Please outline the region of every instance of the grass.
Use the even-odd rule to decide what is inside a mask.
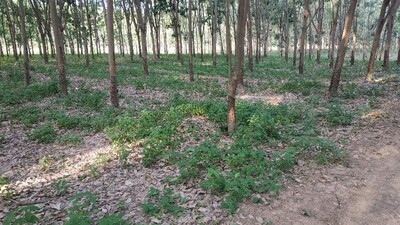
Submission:
[[[234,214],[239,203],[257,193],[278,193],[281,187],[280,180],[296,166],[298,160],[312,160],[322,164],[339,162],[346,154],[322,134],[322,128],[333,129],[338,126],[352,125],[359,115],[374,107],[378,98],[385,94],[384,86],[379,83],[367,85],[355,83],[354,79],[363,76],[361,69],[364,64],[359,62],[353,67],[345,66],[338,98],[327,101],[324,96],[331,73],[325,66],[315,66],[314,62],[306,61],[305,76],[298,76],[296,66],[285,63],[283,59],[274,54],[256,64],[254,73],[244,73],[248,91],[256,93],[268,91],[278,94],[293,93],[305,101],[281,103],[277,105],[239,100],[236,101],[237,129],[233,134],[227,134],[226,115],[227,110],[226,91],[227,79],[227,64],[224,56],[218,56],[217,68],[212,66],[210,55],[202,64],[199,57],[195,57],[195,83],[188,82],[187,66],[181,67],[173,55],[165,55],[156,63],[149,61],[150,76],[142,77],[139,57],[130,63],[129,57],[116,56],[118,84],[151,93],[159,90],[170,94],[166,97],[148,98],[144,96],[129,98],[120,92],[121,101],[125,104],[121,110],[109,107],[107,90],[96,89],[84,83],[71,88],[68,96],[61,98],[55,77],[55,61],[45,66],[38,57],[32,58],[33,84],[28,87],[23,86],[22,69],[7,60],[0,66],[0,70],[6,71],[8,75],[0,85],[0,120],[22,125],[30,140],[45,144],[56,142],[63,145],[79,146],[84,140],[87,133],[103,132],[116,148],[122,167],[128,170],[129,151],[133,145],[142,148],[142,162],[144,166],[175,165],[179,170],[179,176],[166,178],[168,188],[163,190],[151,188],[142,207],[142,212],[152,217],[165,213],[178,218],[184,211],[184,199],[173,192],[174,185],[193,180],[198,186],[224,198],[221,207]],[[106,82],[108,75],[106,55],[96,57],[89,67],[85,67],[82,59],[68,55],[67,71],[70,80],[74,76]],[[100,174],[99,170],[112,160],[111,155],[99,154],[87,168],[87,173],[94,177]],[[84,209],[73,202],[77,206],[69,211],[69,223],[79,222],[79,212]],[[347,103],[366,98],[366,105],[350,108]],[[47,74],[51,79],[44,82],[35,81],[35,73]],[[39,163],[45,168],[52,160],[43,157]],[[88,194],[83,196],[92,204],[94,197]],[[203,118],[201,123],[192,122],[190,118]],[[87,212],[82,219],[89,220],[91,212]],[[0,146],[6,137],[0,134]],[[210,125],[212,129],[206,130],[205,125]],[[260,84],[252,86],[253,80]],[[221,141],[228,138],[229,142]]]

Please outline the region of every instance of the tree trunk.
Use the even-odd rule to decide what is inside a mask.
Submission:
[[[212,18],[212,34],[211,32],[212,38],[212,56],[213,66],[216,66],[217,60],[216,55],[217,55],[216,51],[217,33],[217,0],[211,0],[210,5],[212,5],[213,9]]]
[[[318,65],[321,64],[321,58],[322,40],[322,31],[323,25],[324,7],[324,0],[319,0],[318,17],[317,37],[318,41],[317,48],[317,63]]]
[[[304,3],[304,13],[303,18],[302,31],[300,41],[300,50],[299,69],[299,74],[302,75],[304,74],[304,66],[305,48],[305,42],[307,31],[307,20],[309,16],[310,13],[309,8],[309,0],[305,0]]]
[[[147,57],[147,20],[149,12],[149,8],[147,2],[144,3],[144,14],[142,14],[141,5],[141,4],[140,0],[134,0],[136,7],[136,8],[138,23],[141,33],[142,51],[143,69],[143,73],[146,77],[147,76],[149,75]]]
[[[68,93],[67,88],[67,83],[65,71],[65,60],[64,45],[62,35],[60,28],[60,20],[57,15],[56,2],[55,0],[50,0],[50,6],[51,22],[53,30],[54,36],[55,44],[57,59],[57,64],[59,79],[59,83],[61,92],[65,97]]]
[[[357,4],[357,0],[350,0],[350,4],[346,14],[344,27],[341,41],[338,49],[336,63],[335,61],[335,66],[333,72],[330,86],[328,96],[331,97],[336,95],[340,79],[341,72],[343,67],[344,60],[346,52],[346,49],[349,37],[350,32],[355,11]]]
[[[397,10],[399,6],[399,0],[395,1],[397,2],[392,1],[392,4],[396,4],[392,7],[396,7],[394,9],[389,12],[386,25],[387,32],[384,50],[384,57],[383,64],[383,68],[388,69],[389,67],[390,50],[391,42],[392,37],[394,20]]]
[[[355,19],[353,23],[352,41],[352,46],[351,57],[350,62],[351,66],[354,66],[355,60],[355,52],[357,40],[357,30],[358,16],[358,12],[357,10],[355,17]]]
[[[192,23],[192,0],[189,0],[189,6],[188,13],[189,11],[188,19],[188,23],[189,41],[189,76],[190,82],[193,82],[194,80],[193,63],[193,40]]]
[[[28,47],[28,41],[25,26],[25,10],[23,2],[23,0],[18,0],[19,5],[20,23],[20,29],[23,43],[24,65],[24,76],[25,86],[28,86],[30,83],[29,62]]]
[[[238,77],[238,75],[243,73],[244,48],[245,27],[247,15],[247,7],[246,0],[238,0],[238,6],[237,29],[237,34],[235,44],[235,55],[236,53],[235,62],[235,70],[232,79],[230,79],[229,84],[228,107],[228,132],[232,134],[235,130],[235,100]]]
[[[114,107],[119,107],[118,92],[117,86],[116,71],[115,55],[114,42],[113,16],[113,0],[107,0],[107,18],[106,22],[108,45],[108,54],[109,64],[110,80],[110,84],[109,88],[111,105]]]
[[[247,35],[248,53],[248,68],[249,72],[253,72],[254,68],[253,67],[253,47],[252,28],[252,17],[250,4],[250,0],[248,0],[247,3]]]
[[[285,38],[284,36],[285,44],[285,62],[288,63],[289,51],[289,33],[290,35],[289,28],[289,11],[288,0],[286,0],[284,1],[285,5]]]
[[[41,42],[41,44],[43,56],[44,63],[46,64],[49,62],[48,59],[48,52],[47,48],[46,39],[45,29],[44,27],[42,13],[44,12],[40,12],[38,5],[36,1],[37,0],[31,0],[29,1],[36,18],[37,24],[39,26],[37,26]]]
[[[130,56],[130,60],[133,61],[134,50],[133,49],[133,41],[131,27],[130,16],[130,11],[127,7],[126,2],[126,0],[122,0],[122,4],[125,15],[125,19],[127,27],[128,38],[129,52]]]
[[[368,81],[370,81],[373,79],[374,67],[376,52],[377,51],[382,30],[386,20],[385,16],[386,12],[386,8],[388,7],[390,0],[383,0],[381,9],[379,17],[377,24],[373,42],[372,45],[370,55],[368,66],[365,79]]]
[[[84,4],[83,0],[80,0],[80,7],[81,13],[80,17],[81,27],[83,38],[84,51],[85,57],[85,66],[88,67],[89,65],[89,52],[88,47],[87,34],[87,30],[85,24],[85,17]]]
[[[293,59],[293,65],[296,65],[297,61],[297,54],[298,36],[298,17],[297,13],[296,0],[293,0],[294,13],[293,18],[293,26],[294,32],[293,30],[294,36],[294,42]]]
[[[93,31],[92,27],[91,14],[93,12],[90,12],[90,4],[88,0],[86,0],[86,13],[89,32],[90,49],[91,54],[93,61],[94,59],[94,54],[93,37]]]
[[[398,44],[397,49],[398,47],[397,61],[397,65],[400,66],[400,37],[398,37]]]
[[[204,62],[204,41],[203,37],[204,33],[203,14],[202,6],[201,1],[198,1],[199,14],[198,17],[198,30],[200,41],[200,46],[201,62]]]
[[[230,13],[230,9],[229,0],[225,0],[225,17],[226,39],[227,58],[228,64],[228,77],[230,82],[232,79],[232,45],[231,37],[230,18],[229,20]],[[229,118],[228,119],[229,121]]]
[[[336,42],[335,44],[336,36],[336,32],[339,14],[340,9],[341,5],[341,0],[338,0],[336,8],[336,14],[334,10],[334,5],[333,0],[331,0],[332,15],[332,19],[330,35],[330,39],[329,44],[330,42],[329,55],[329,67],[332,68],[333,68],[334,64],[334,54],[335,48]]]
[[[11,41],[13,52],[14,57],[17,62],[18,60],[18,53],[16,39],[15,27],[15,23],[11,19],[11,18],[8,6],[7,0],[3,0],[3,3],[6,15],[7,22],[9,29],[11,40]]]

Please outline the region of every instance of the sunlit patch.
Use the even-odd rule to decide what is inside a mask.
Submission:
[[[385,116],[385,112],[382,110],[379,109],[371,111],[370,112],[360,117],[363,119],[372,119],[381,118]]]

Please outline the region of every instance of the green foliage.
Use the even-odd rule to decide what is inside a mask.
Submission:
[[[28,137],[33,140],[36,140],[41,143],[51,143],[55,141],[57,134],[50,123],[44,123],[46,124],[41,125],[29,132]]]
[[[97,221],[99,225],[128,225],[128,223],[121,217],[123,217],[122,214],[113,214],[109,215],[106,215],[101,218]]]
[[[307,96],[325,86],[319,81],[314,79],[310,80],[307,79],[303,77],[296,77],[298,78],[293,78],[283,83],[278,87],[278,91],[282,93],[283,92],[301,93],[302,95]]]
[[[90,214],[96,211],[97,210],[96,201],[96,197],[93,193],[89,192],[81,192],[72,197],[72,205],[68,210],[68,215],[67,213],[68,220],[63,224],[66,225],[72,225],[76,224],[89,225],[91,222]]]
[[[1,176],[0,177],[0,185],[3,185],[8,183],[8,181],[7,177]]]
[[[126,149],[122,147],[118,151],[119,160],[122,166],[122,167],[126,167],[128,164],[128,158],[131,153],[131,151],[127,151]]]
[[[42,111],[39,107],[35,106],[33,106],[27,105],[29,106],[25,106],[18,108],[14,108],[10,111],[9,116],[12,120],[17,122],[25,126],[26,126],[38,123],[39,121],[42,117]]]
[[[54,186],[58,195],[64,195],[67,191],[69,187],[69,181],[65,178],[68,178],[65,176],[60,178],[58,178],[54,183],[53,181],[52,186]]]
[[[34,213],[40,209],[40,208],[34,205],[29,205],[21,207],[20,207],[7,213],[3,221],[3,225],[18,225],[31,224],[35,224],[40,221],[39,220],[39,219]]]
[[[353,113],[350,111],[344,108],[339,104],[337,103],[333,103],[328,106],[328,111],[326,114],[326,119],[329,125],[331,126],[346,125],[350,125],[352,121],[353,117]]]
[[[97,111],[101,110],[105,105],[105,101],[106,95],[105,91],[93,90],[83,85],[81,85],[78,89],[73,92],[70,93],[64,100],[64,105],[68,106],[69,107],[76,107],[81,108],[86,111],[90,111],[94,110]]]
[[[181,196],[173,193],[171,188],[167,188],[161,191],[153,187],[151,187],[147,195],[146,194],[147,199],[147,203],[142,204],[142,209],[143,213],[151,216],[155,216],[161,213],[171,213],[174,217],[178,217],[185,209],[177,204],[182,200]]]

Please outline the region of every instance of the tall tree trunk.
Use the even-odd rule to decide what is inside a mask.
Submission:
[[[13,51],[13,54],[16,61],[18,61],[18,56],[17,43],[15,29],[15,23],[11,19],[11,18],[8,6],[7,0],[3,0],[3,5],[5,10],[7,22],[9,29],[11,40],[12,47]],[[11,1],[11,5],[12,7],[12,3]]]
[[[339,13],[341,6],[341,0],[338,0],[336,8],[336,12],[335,13],[333,0],[331,0],[332,16],[331,28],[330,33],[330,39],[329,44],[330,42],[329,55],[329,67],[332,68],[333,68],[334,64],[334,54],[336,43],[335,44],[336,36],[336,32],[338,21]]]
[[[347,45],[351,28],[354,15],[357,4],[357,0],[350,0],[350,4],[346,14],[344,27],[342,37],[337,54],[337,57],[335,65],[333,72],[330,86],[328,95],[329,97],[334,96],[337,94],[338,84],[339,86],[340,77],[343,66],[346,50]]]
[[[164,26],[164,34],[163,32],[164,40],[164,53],[167,54],[168,54],[168,44],[167,39],[166,26]]]
[[[217,0],[210,0],[210,4],[213,8],[212,19],[212,34],[211,32],[212,38],[212,56],[213,66],[216,66],[217,60],[216,55],[217,55],[216,51],[217,33]]]
[[[192,0],[189,0],[189,6],[188,13],[189,11],[188,19],[188,23],[189,41],[189,78],[192,83],[194,80],[193,63],[193,40],[192,23]]]
[[[198,30],[200,42],[200,46],[201,62],[204,62],[204,41],[203,37],[204,33],[203,14],[203,7],[201,3],[201,1],[198,1],[199,14],[198,19]]]
[[[39,34],[40,37],[42,50],[44,63],[46,64],[49,62],[48,59],[48,53],[46,41],[46,37],[45,30],[43,22],[44,20],[42,16],[43,12],[41,12],[39,8],[36,0],[31,0],[29,1],[36,18],[37,24],[38,25],[37,27]]]
[[[368,81],[373,80],[374,66],[376,56],[376,52],[379,45],[379,42],[382,30],[386,20],[385,16],[386,10],[389,4],[390,0],[383,0],[381,9],[379,17],[377,24],[373,42],[372,45],[370,55],[368,66],[365,79]]]
[[[357,40],[357,31],[358,15],[358,11],[356,11],[355,19],[354,20],[353,24],[352,41],[352,46],[351,57],[350,62],[351,66],[354,66],[355,60],[355,52]]]
[[[107,0],[107,17],[106,21],[108,45],[108,54],[109,64],[110,80],[110,84],[109,88],[111,105],[114,107],[119,107],[118,92],[117,86],[116,69],[115,57],[114,40],[113,18],[113,0]]]
[[[399,6],[400,2],[399,0],[397,0],[394,2],[393,0],[391,4],[396,4],[395,5],[391,6],[395,8],[389,12],[386,25],[387,32],[384,50],[384,57],[383,64],[383,68],[388,69],[389,67],[390,50],[391,42],[392,37],[394,20],[397,10]]]
[[[235,70],[231,80],[230,80],[229,84],[228,107],[228,132],[232,134],[235,130],[235,100],[239,74],[243,74],[244,49],[244,45],[245,27],[247,15],[247,7],[246,0],[238,0],[238,6],[237,29],[237,34],[235,44],[235,55],[236,53],[235,62]]]
[[[18,0],[19,5],[20,23],[20,29],[23,43],[24,65],[24,76],[25,86],[28,86],[30,83],[29,62],[28,47],[28,41],[25,26],[25,10],[23,2],[23,0]]]
[[[260,60],[261,55],[260,51],[260,47],[261,41],[260,43],[261,33],[261,29],[260,12],[261,8],[259,0],[256,0],[255,9],[255,19],[256,37],[256,63],[258,64]]]
[[[284,1],[285,7],[285,62],[288,63],[289,51],[289,33],[290,35],[289,28],[289,9],[288,0],[286,0]]]
[[[321,58],[322,40],[322,31],[323,25],[324,7],[324,0],[319,0],[318,17],[317,37],[318,41],[317,48],[317,63],[318,65],[321,64]]]
[[[174,0],[174,11],[173,15],[174,33],[175,42],[176,52],[176,56],[179,61],[181,57],[180,47],[179,32],[179,0]]]
[[[144,12],[142,15],[141,5],[140,0],[134,0],[135,2],[137,15],[138,23],[141,32],[142,50],[143,71],[144,76],[149,76],[147,57],[147,20],[149,12],[149,8],[147,2],[144,3]]]
[[[89,32],[90,50],[93,61],[94,59],[94,54],[93,37],[93,31],[92,26],[91,13],[92,13],[90,9],[91,7],[91,3],[89,3],[89,0],[86,0],[86,13]]]
[[[305,48],[305,42],[307,31],[307,20],[310,14],[309,7],[309,0],[305,0],[304,3],[304,13],[303,18],[302,31],[300,41],[300,50],[299,69],[299,74],[302,75],[304,74],[304,66]]]
[[[397,46],[398,45],[397,47],[398,49],[397,60],[397,64],[399,67],[400,63],[400,35],[397,39],[399,40],[397,40],[398,42]]]
[[[55,42],[57,59],[57,64],[59,79],[59,83],[61,92],[65,97],[68,93],[67,88],[67,83],[65,71],[65,60],[64,45],[62,35],[60,28],[60,19],[57,15],[56,2],[55,0],[50,0],[50,6],[51,22],[53,30]]]
[[[230,12],[230,5],[229,0],[225,0],[225,25],[226,31],[225,29],[226,35],[226,46],[227,52],[228,70],[228,74],[229,82],[230,80],[231,82],[233,73],[232,72],[232,44],[231,37],[230,18],[229,20]],[[229,121],[229,118],[228,119]]]
[[[293,65],[296,65],[297,61],[297,54],[298,36],[298,17],[297,13],[296,0],[293,0],[294,13],[293,18],[293,24],[294,42],[293,59]]]
[[[250,4],[250,0],[248,0],[247,3],[247,35],[248,53],[248,68],[249,72],[253,72],[254,68],[253,67],[253,47],[252,28],[252,17]]]
[[[133,41],[131,27],[130,16],[130,11],[127,6],[126,1],[127,0],[122,0],[122,4],[125,15],[125,19],[127,27],[128,38],[129,52],[130,56],[130,60],[133,61],[134,50],[133,49]]]
[[[83,39],[84,50],[85,58],[85,65],[88,66],[89,66],[89,52],[88,48],[87,33],[87,29],[85,25],[85,17],[84,2],[81,0],[80,1],[80,7],[81,13],[80,17],[81,27]]]

